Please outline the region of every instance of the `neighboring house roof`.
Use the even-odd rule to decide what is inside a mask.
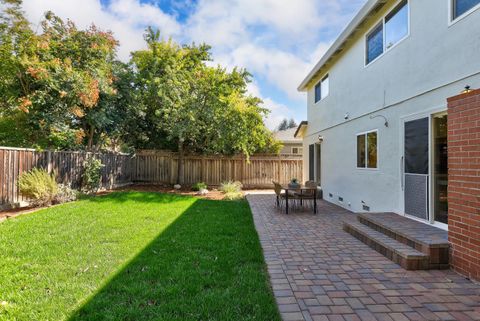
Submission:
[[[294,137],[299,139],[303,138],[306,128],[307,130],[308,125],[308,121],[302,121],[297,128],[294,134]]]
[[[302,144],[302,139],[298,138],[295,138],[295,133],[297,129],[298,128],[290,128],[290,129],[274,132],[274,135],[276,139],[284,143],[291,143]]]
[[[323,72],[325,72],[324,67],[344,50],[347,45],[354,39],[357,32],[361,30],[367,20],[378,12],[389,0],[368,0],[366,4],[362,7],[358,13],[343,31],[329,49],[301,83],[298,88],[299,91],[306,91],[309,86],[309,83],[316,78]]]

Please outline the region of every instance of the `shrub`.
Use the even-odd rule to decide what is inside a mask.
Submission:
[[[82,178],[82,189],[87,193],[92,193],[96,192],[100,188],[101,180],[101,170],[104,166],[99,159],[93,157],[89,157],[83,164],[84,168],[84,172]]]
[[[220,189],[222,192],[227,193],[237,193],[241,191],[242,187],[242,183],[237,181],[233,182],[234,181],[229,181],[221,184]]]
[[[195,191],[199,191],[204,189],[208,189],[206,188],[208,187],[206,183],[202,182],[198,182],[196,183],[192,186],[192,190]]]
[[[54,202],[58,204],[63,203],[74,201],[78,198],[79,194],[79,192],[71,188],[70,186],[62,184],[58,184],[58,192],[56,196],[55,197]]]
[[[244,196],[242,192],[228,192],[230,193],[225,193],[224,199],[227,200],[239,200],[244,198]]]
[[[48,174],[48,172],[42,169],[35,168],[28,172],[22,173],[19,179],[18,185],[20,190],[20,193],[31,200],[33,205],[40,206],[46,205],[50,205],[56,196],[58,192],[58,186],[53,175]]]
[[[235,181],[237,182],[228,181],[230,182],[225,182],[221,184],[220,189],[225,195],[224,199],[229,200],[235,200],[242,199],[243,197],[243,193],[241,192],[242,186],[241,182]]]

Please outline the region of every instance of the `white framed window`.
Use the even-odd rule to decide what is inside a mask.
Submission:
[[[302,152],[302,148],[296,147],[292,147],[291,152],[293,154],[301,154]]]
[[[378,169],[378,130],[374,130],[368,132],[357,134],[357,168],[362,169]]]
[[[372,29],[366,36],[365,45],[365,64],[366,66],[377,59],[404,39],[409,35],[409,0],[401,0],[396,7],[392,10],[376,25]]]
[[[454,22],[468,15],[474,11],[480,8],[480,0],[447,0],[449,1],[450,13],[449,12],[450,18],[450,22]]]
[[[329,76],[327,73],[327,75],[323,77],[321,81],[318,82],[315,86],[315,103],[326,98],[329,94]]]
[[[322,99],[326,98],[329,94],[329,75],[327,75],[322,79],[321,84],[321,99]]]

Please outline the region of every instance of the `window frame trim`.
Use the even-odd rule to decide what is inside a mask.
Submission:
[[[314,104],[317,104],[322,100],[321,95],[321,80],[317,82],[314,87]],[[320,90],[320,96],[318,100],[317,101],[316,90],[317,86],[319,86]]]
[[[390,51],[392,50],[409,37],[411,32],[411,11],[410,0],[406,0],[407,2],[407,34],[402,38],[398,40],[395,44],[388,48],[386,48],[386,17],[390,15],[400,4],[403,0],[397,0],[393,6],[391,10],[390,10],[379,19],[376,22],[371,28],[369,28],[364,37],[364,69],[371,65],[382,57]],[[368,37],[381,23],[383,27],[382,33],[383,43],[383,53],[371,61],[367,63],[367,56],[368,58],[367,49],[367,43]]]
[[[302,147],[298,147],[292,146],[291,149],[291,154],[295,155],[299,155],[302,154],[300,150],[302,149]],[[294,153],[294,149],[298,150],[296,151],[298,152]]]
[[[472,14],[476,11],[480,9],[480,3],[476,5],[461,15],[455,18],[454,17],[454,9],[455,7],[453,2],[457,0],[447,0],[448,2],[448,21],[448,27],[449,27],[464,19]]]
[[[330,84],[329,73],[327,73],[315,84],[314,88],[314,105],[315,105],[327,98],[330,94]],[[328,90],[328,94],[324,97],[322,99],[322,90],[321,86],[324,80],[328,78],[329,79]],[[320,87],[320,99],[317,101],[315,101],[316,99],[316,90],[315,88],[319,85]]]
[[[355,153],[356,157],[355,158],[356,165],[356,169],[360,170],[375,171],[379,171],[380,164],[379,157],[379,132],[378,127],[377,129],[367,130],[369,131],[360,132],[355,135],[355,145],[356,143]],[[374,133],[374,131],[377,135],[377,167],[373,168],[368,167],[368,134],[370,133]],[[358,136],[363,136],[361,135],[365,136],[365,167],[358,167],[358,158],[357,160],[358,154]]]

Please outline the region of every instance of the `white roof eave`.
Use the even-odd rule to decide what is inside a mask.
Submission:
[[[366,19],[368,19],[379,5],[382,6],[389,0],[368,0],[364,6],[360,10],[357,14],[342,32],[332,45],[320,60],[308,74],[298,87],[297,90],[300,91],[305,91],[308,85],[312,79],[316,77],[317,73],[322,69],[322,67],[338,54],[341,52],[346,44],[352,37]]]

